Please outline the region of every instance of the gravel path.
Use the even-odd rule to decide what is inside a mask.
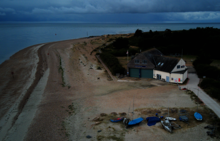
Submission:
[[[220,116],[220,105],[215,101],[207,94],[199,87],[198,88],[199,80],[199,79],[197,75],[193,73],[189,73],[191,74],[188,74],[189,81],[187,85],[183,86],[180,87],[182,88],[186,88],[192,90],[209,108],[213,110],[213,113],[214,111],[219,118]]]

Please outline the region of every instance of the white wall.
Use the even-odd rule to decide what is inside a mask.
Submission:
[[[185,65],[185,61],[182,59],[180,59],[180,60],[177,64],[173,69],[171,72],[183,71],[184,70],[187,68]],[[179,65],[180,65],[180,68],[178,70],[177,67]],[[181,68],[182,64],[183,65],[186,67],[182,68]]]
[[[183,82],[187,79],[188,75],[188,70],[184,73],[183,78]]]
[[[156,70],[153,70],[154,76],[153,74],[153,78],[157,79],[157,74],[160,74],[161,75],[161,79],[165,79],[166,82],[166,76],[169,76],[169,82],[171,80],[170,77],[170,73],[160,71]]]
[[[183,83],[183,74],[171,73],[171,78],[170,82],[179,83]],[[178,81],[179,77],[181,81],[180,82]],[[175,79],[177,79],[177,82],[175,82]],[[173,81],[172,79],[173,77]]]

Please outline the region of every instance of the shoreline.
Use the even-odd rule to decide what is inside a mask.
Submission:
[[[1,69],[1,65],[7,61],[10,60],[11,57],[24,50],[28,48],[29,48],[43,44],[47,45],[45,44],[47,44],[60,42],[73,40],[84,39],[96,37],[104,36],[105,35],[102,35],[98,36],[93,36],[85,37],[70,39],[55,41],[48,42],[40,43],[39,43],[25,47],[19,50],[8,57],[6,58],[8,59],[4,60],[1,64],[0,62],[0,67]]]
[[[119,32],[114,34],[113,32],[113,34],[109,34],[105,33],[105,34],[86,37],[87,36],[77,38],[71,38],[71,37],[68,39],[54,41],[44,42],[33,44],[29,46],[27,46],[21,49],[16,52],[12,53],[13,54],[9,53],[5,53],[8,54],[12,54],[7,56],[9,57],[3,57],[2,61],[1,59],[2,62],[0,64],[1,65],[6,61],[10,59],[10,57],[17,53],[18,52],[26,48],[28,48],[36,45],[43,44],[52,43],[63,41],[73,40],[74,39],[74,40],[87,38],[98,37],[106,35],[112,35],[127,34],[133,34],[136,32],[134,31],[126,33],[121,33]],[[181,28],[181,29],[172,30],[171,28],[168,27],[168,29],[171,29],[172,31],[176,31],[187,30],[196,28],[197,27],[193,27],[188,29]],[[164,32],[165,28],[164,30],[160,29],[162,30],[150,29],[153,31]],[[203,24],[220,24],[220,23],[200,23]],[[183,24],[181,23],[167,23],[169,24]],[[150,24],[162,24],[160,23],[149,23]],[[198,24],[196,23],[186,23],[189,24]],[[136,29],[140,28],[137,25]],[[148,24],[148,23],[144,23],[144,24]],[[144,32],[148,32],[150,31],[146,31]],[[166,23],[162,23],[164,24],[166,24]],[[98,23],[93,23],[96,24]],[[212,27],[214,26],[209,26]],[[120,24],[119,22],[118,24]],[[135,23],[134,25],[136,25]],[[140,23],[139,25],[141,25]]]

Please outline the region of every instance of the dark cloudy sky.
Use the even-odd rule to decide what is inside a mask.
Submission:
[[[220,0],[0,0],[0,22],[11,21],[16,21],[31,22],[35,21],[44,22],[58,21],[63,22],[90,23],[171,23],[175,22],[180,23],[199,23],[216,22],[220,22]]]

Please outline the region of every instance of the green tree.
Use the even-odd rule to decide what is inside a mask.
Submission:
[[[134,35],[136,37],[142,36],[143,33],[142,30],[137,29]]]
[[[124,48],[128,49],[129,47],[128,43],[129,43],[127,38],[121,38],[121,37],[117,39],[116,40],[113,44],[114,47],[118,49],[123,49]]]

